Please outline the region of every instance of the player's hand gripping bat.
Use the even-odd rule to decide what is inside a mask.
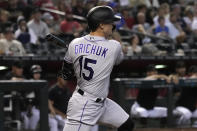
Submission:
[[[74,36],[70,34],[65,34],[61,33],[56,35],[54,34],[50,34],[46,35],[45,40],[49,42],[62,48],[65,48],[67,52],[67,50],[70,42],[74,37]],[[61,71],[58,74],[58,76],[64,79],[65,80],[69,80],[73,78],[74,76],[73,65],[64,61],[62,67]]]

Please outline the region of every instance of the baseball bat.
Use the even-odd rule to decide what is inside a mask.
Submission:
[[[45,38],[46,41],[51,42],[62,48],[66,48],[67,49],[68,48],[68,44],[64,42],[65,41],[53,34],[47,34]]]

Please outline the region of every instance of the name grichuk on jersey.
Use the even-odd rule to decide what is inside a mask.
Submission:
[[[120,43],[118,41],[112,40],[108,40],[103,37],[97,36],[86,35],[86,36],[74,39],[70,44],[67,52],[64,58],[67,62],[75,64],[74,65],[74,71],[78,81],[77,82],[77,87],[75,88],[79,89],[79,88],[88,93],[98,97],[106,98],[108,94],[110,77],[110,74],[113,68],[114,63],[115,64],[119,64],[123,58],[123,55]]]

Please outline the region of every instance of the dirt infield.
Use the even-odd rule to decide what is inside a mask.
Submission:
[[[140,128],[133,130],[136,131],[197,131],[197,128],[161,128],[163,129],[159,128]]]

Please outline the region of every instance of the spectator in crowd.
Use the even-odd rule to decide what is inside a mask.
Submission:
[[[34,0],[34,5],[39,6],[37,7],[42,7],[46,8],[55,9],[55,6],[52,0],[36,0],[35,2]]]
[[[85,8],[88,10],[89,10],[95,6],[98,5],[97,0],[85,0],[85,6],[86,4]]]
[[[176,107],[173,112],[173,113],[177,118],[176,122],[177,126],[182,127],[189,127],[191,125],[191,123],[193,127],[197,127],[197,123],[195,122],[192,124],[191,122],[191,118],[193,117],[196,118],[197,116],[197,110],[196,106],[197,100],[197,94],[196,96],[197,89],[193,87],[181,87],[180,95],[177,100],[175,106],[176,104]],[[197,66],[192,65],[188,70],[189,76],[188,78],[197,78]]]
[[[156,17],[156,9],[152,8],[149,8],[147,11],[146,16],[146,20],[152,27],[154,24],[154,20],[153,22],[155,15]]]
[[[146,3],[147,8],[159,8],[160,7],[159,2],[158,0],[145,0],[145,5]]]
[[[145,4],[141,4],[137,6],[137,13],[141,13],[146,14],[147,12],[147,6]]]
[[[9,0],[7,6],[4,7],[4,10],[5,8],[8,12],[9,10],[10,15],[9,19],[11,19],[9,20],[13,22],[13,23],[17,21],[18,16],[19,16],[23,15],[23,11],[24,13],[26,6],[26,2],[25,4],[24,0]]]
[[[146,22],[145,14],[141,12],[137,14],[137,24],[133,26],[132,30],[136,31],[140,31],[141,33],[141,29],[139,28],[143,27],[144,31],[147,32],[149,31],[150,27],[149,23]]]
[[[123,8],[121,12],[122,14],[123,19],[125,20],[126,26],[127,27],[130,29],[132,29],[133,26],[135,22],[135,18],[134,20],[133,15],[132,17],[130,13],[128,12],[132,11],[128,8]]]
[[[140,33],[144,34],[144,37],[143,35],[139,36],[143,44],[148,43],[152,42],[151,41],[151,39],[145,35],[151,33],[152,33],[152,27],[150,27],[150,24],[146,22],[145,14],[143,12],[139,12],[137,15],[137,24],[134,25],[132,29],[134,31],[136,31]]]
[[[65,18],[60,24],[60,28],[61,32],[65,33],[66,34],[74,34],[76,36],[80,35],[79,34],[82,30],[80,23],[76,22],[78,21],[73,20],[73,13],[71,8],[68,8],[66,12]]]
[[[175,3],[177,3],[180,5],[182,11],[183,8],[186,8],[184,7],[192,1],[195,1],[193,0],[177,0],[177,2],[175,0]]]
[[[170,16],[170,22],[165,25],[168,26],[169,30],[169,36],[173,39],[175,40],[180,37],[184,38],[185,37],[185,33],[182,29],[182,28],[178,22],[177,20],[177,16],[175,14],[171,13]]]
[[[164,17],[167,24],[169,22],[170,12],[170,7],[169,3],[165,3],[161,4],[161,7],[159,8],[163,8],[164,12]]]
[[[98,6],[102,6],[103,5],[107,6],[110,2],[114,2],[110,0],[99,0],[97,3]]]
[[[153,19],[155,27],[156,26],[158,26],[159,25],[158,20],[159,17],[164,17],[165,18],[165,22],[166,24],[169,23],[169,16],[170,8],[168,3],[163,3],[160,7],[159,9],[158,7],[158,13]]]
[[[141,46],[139,46],[139,39],[137,35],[132,35],[134,36],[131,36],[130,42],[128,46],[126,46],[127,53],[125,54],[128,56],[139,55],[140,54],[142,50]]]
[[[197,1],[195,1],[194,4],[194,18],[192,24],[192,30],[196,38],[197,36]]]
[[[40,8],[45,8],[52,9],[56,9],[56,6],[55,6],[53,1],[51,0],[36,0],[35,2],[34,0],[34,5],[35,5]],[[58,20],[59,18],[59,16],[57,14],[53,13],[50,14],[54,17],[54,20]]]
[[[144,88],[140,88],[139,91],[137,98],[133,105],[131,107],[131,111],[130,109],[131,116],[136,117],[142,118],[141,119],[141,121],[143,125],[146,125],[147,123],[147,119],[148,117],[157,118],[162,118],[167,116],[167,108],[165,107],[159,107],[155,106],[155,104],[158,94],[158,89],[154,88],[148,88],[150,89]],[[159,75],[154,65],[148,65],[146,71],[146,75],[145,80],[152,80],[163,79],[167,81],[169,83],[170,81],[168,77],[168,76],[160,74]]]
[[[20,42],[14,38],[14,36],[13,29],[9,27],[7,28],[6,28],[4,32],[4,36],[5,38],[0,40],[0,54],[3,55],[18,56],[22,56],[26,55],[26,52],[21,42]]]
[[[18,29],[15,31],[15,38],[20,41],[27,50],[27,45],[31,43],[32,44],[36,44],[37,40],[37,36],[35,34],[33,30],[28,28],[26,22],[25,18],[23,16],[19,16],[17,20]]]
[[[145,5],[145,1],[143,0],[129,0],[130,2],[130,7],[136,7],[143,4]]]
[[[39,98],[37,97],[39,97],[38,93],[40,93],[36,90],[37,91],[29,92],[24,93],[26,94],[25,99],[26,103],[25,103],[26,108],[25,109],[21,114],[24,124],[24,129],[29,130],[35,131],[37,128],[40,117],[40,112],[37,108],[37,107],[39,104]],[[40,80],[41,78],[42,69],[40,65],[32,65],[30,69],[31,79],[34,80]]]
[[[160,16],[158,20],[159,24],[155,29],[155,34],[158,36],[168,37],[169,32],[169,28],[166,26],[165,25],[165,18],[161,16],[161,18]]]
[[[50,13],[46,12],[42,15],[42,20],[46,23],[49,29],[50,34],[51,33],[55,33],[59,32],[60,29],[58,24],[60,23],[58,21],[54,21],[54,19],[52,15]]]
[[[60,11],[65,12],[67,8],[66,2],[62,0],[58,0],[57,3],[57,9]]]
[[[194,17],[196,20],[197,16],[197,1],[194,1],[193,3],[194,13]]]
[[[0,33],[4,33],[3,32],[5,28],[6,27],[8,27],[6,26],[11,24],[11,23],[8,19],[10,15],[11,14],[7,11],[2,9],[0,9]]]
[[[24,65],[22,61],[13,61],[11,69],[11,71],[7,72],[4,79],[9,80],[24,80],[25,78],[24,74],[23,76],[23,71]]]
[[[171,6],[173,7],[172,8],[171,13],[174,13],[177,17],[178,20],[180,16],[181,18],[181,6],[179,4],[175,4]]]
[[[171,13],[175,14],[177,18],[177,21],[180,25],[183,30],[185,30],[186,27],[186,23],[185,23],[181,13],[181,6],[178,4],[176,4],[172,6],[172,10]]]
[[[33,19],[28,22],[27,24],[29,29],[32,29],[36,35],[40,43],[41,41],[41,43],[44,42],[44,39],[47,34],[49,34],[49,29],[46,23],[41,20],[41,13],[39,9],[37,7],[33,12]]]
[[[126,8],[124,7],[129,8],[130,8],[130,1],[128,0],[118,0],[119,4],[121,8]]]
[[[85,8],[84,7],[84,0],[76,0],[76,4],[73,8],[73,14],[84,17],[86,17],[86,16],[88,12],[89,11]]]
[[[188,8],[187,6],[184,12],[185,16],[183,18],[184,22],[185,22],[187,27],[186,28],[186,32],[190,34],[191,34],[192,30],[192,23],[194,19],[194,12],[192,8],[188,6]]]

